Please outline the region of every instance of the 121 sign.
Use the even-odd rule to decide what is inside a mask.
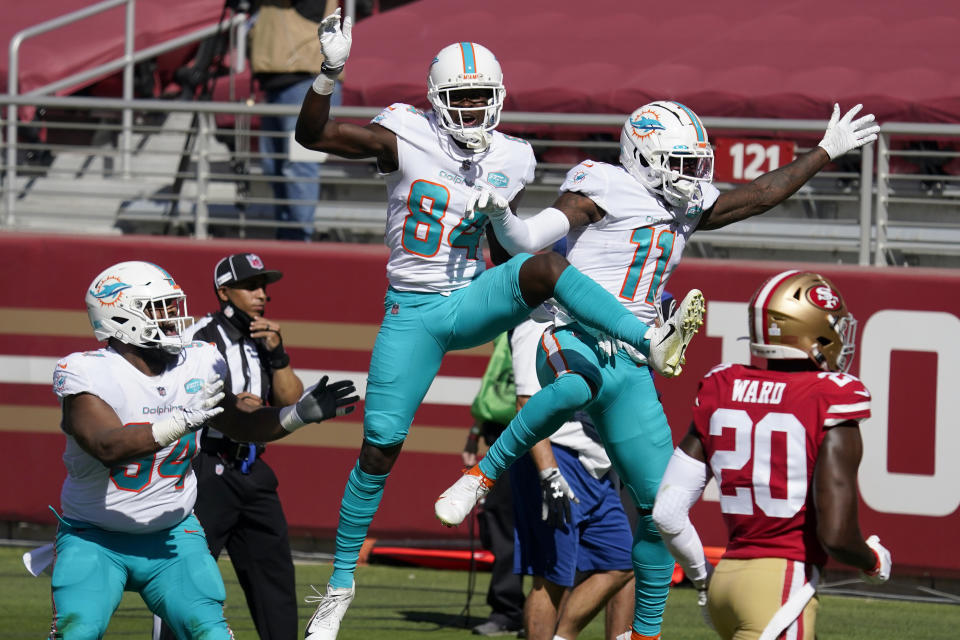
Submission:
[[[783,140],[749,139],[717,138],[715,143],[714,176],[715,181],[738,183],[749,182],[766,173],[789,163],[795,158],[796,142]]]

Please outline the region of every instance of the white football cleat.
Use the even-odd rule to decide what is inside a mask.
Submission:
[[[317,595],[309,595],[304,598],[306,603],[318,603],[317,609],[308,622],[304,636],[305,640],[336,640],[341,622],[355,595],[355,583],[348,588],[332,588],[328,583],[326,593],[322,594],[312,584],[311,587]]]
[[[488,493],[494,482],[485,476],[476,464],[465,471],[461,477],[450,487],[440,495],[435,504],[435,514],[444,526],[452,527],[461,524],[466,517],[478,502]]]
[[[648,363],[658,373],[666,377],[673,377],[680,374],[684,358],[685,350],[702,324],[705,310],[705,304],[702,292],[697,289],[691,289],[673,313],[660,327],[653,327],[648,330],[644,337],[650,341]]]

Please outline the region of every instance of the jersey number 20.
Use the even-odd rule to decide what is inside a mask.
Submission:
[[[710,465],[721,489],[720,501],[722,512],[730,514],[753,515],[755,504],[768,517],[791,518],[805,505],[808,486],[806,443],[806,430],[797,417],[789,413],[769,412],[755,426],[748,413],[744,410],[719,408],[710,417],[709,436],[720,437],[725,429],[734,429],[734,450],[716,450],[710,459]],[[774,497],[771,489],[773,436],[775,432],[784,433],[786,443],[786,497]],[[752,456],[753,464],[750,487],[737,486],[733,495],[724,495],[721,480],[723,470],[734,471],[743,469]]]

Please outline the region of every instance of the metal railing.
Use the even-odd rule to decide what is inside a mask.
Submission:
[[[211,235],[271,236],[282,224],[273,219],[273,207],[286,202],[273,196],[270,186],[278,180],[295,180],[261,174],[256,138],[266,134],[249,125],[264,116],[297,114],[297,107],[280,105],[0,95],[8,114],[23,106],[35,106],[44,116],[30,123],[4,121],[9,131],[3,182],[6,229],[82,229],[93,232],[188,233],[202,238]],[[928,264],[960,267],[960,178],[949,165],[960,165],[960,125],[884,124],[879,143],[843,157],[842,162],[821,173],[774,211],[720,231],[697,233],[690,249],[704,256],[777,257],[870,264]],[[616,162],[621,115],[504,113],[501,128],[530,139],[539,160],[535,181],[528,187],[522,214],[551,204],[567,170],[585,156]],[[385,216],[382,182],[372,161],[351,161],[329,156],[323,164],[314,228],[324,238],[382,241]],[[769,119],[703,118],[713,138],[774,136],[816,144],[825,122]],[[380,110],[374,108],[343,107],[332,109],[334,117],[366,122]],[[44,129],[44,141],[17,142],[16,132]],[[948,170],[931,173],[922,167],[932,163]],[[120,114],[131,112],[130,125]],[[122,146],[129,131],[130,149]],[[734,185],[718,184],[722,191]]]
[[[8,96],[16,97],[19,93],[20,48],[26,40],[77,22],[125,4],[124,35],[124,53],[122,57],[76,73],[44,86],[25,92],[25,96],[51,95],[59,91],[81,85],[86,82],[101,78],[122,69],[122,97],[126,102],[133,99],[134,66],[139,62],[154,59],[159,55],[205,39],[224,30],[229,32],[231,49],[235,52],[242,38],[237,37],[236,31],[249,17],[239,12],[221,23],[216,23],[157,45],[137,51],[135,47],[136,23],[136,0],[105,0],[88,7],[58,17],[20,31],[13,36],[9,44]],[[10,101],[7,105],[6,134],[6,180],[12,184],[16,182],[16,164],[18,133],[17,104]],[[133,107],[125,107],[122,111],[122,123],[120,149],[121,172],[128,178],[132,142]],[[13,213],[13,191],[7,190],[5,201],[8,217]],[[233,60],[243,60],[243,55],[234,55]],[[231,84],[233,80],[233,69],[231,68]],[[11,218],[6,225],[14,223]]]

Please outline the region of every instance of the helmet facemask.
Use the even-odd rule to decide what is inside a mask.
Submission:
[[[492,139],[491,133],[498,125],[506,93],[502,81],[500,66],[493,54],[483,46],[472,43],[460,43],[444,48],[433,61],[428,77],[428,98],[436,115],[439,127],[472,151],[482,151],[488,147]],[[468,99],[469,104],[454,105],[464,100]]]

